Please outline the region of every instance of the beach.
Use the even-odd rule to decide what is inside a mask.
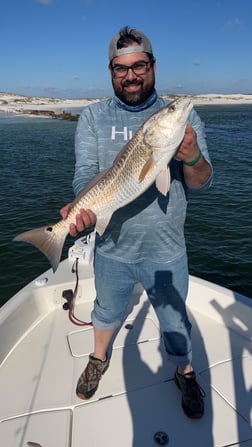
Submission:
[[[5,114],[24,114],[45,116],[69,119],[78,115],[83,108],[84,107],[94,102],[97,102],[106,98],[98,98],[66,99],[47,97],[31,96],[27,96],[5,93],[0,93],[0,113]],[[252,104],[252,94],[240,94],[213,94],[189,95],[194,105],[227,105]],[[183,96],[181,95],[161,95],[164,97],[172,100],[178,96]]]
[[[70,119],[71,116],[77,116],[84,107],[94,102],[98,102],[102,99],[63,99],[50,97],[28,96],[18,95],[16,94],[0,93],[0,113],[6,115],[12,114],[27,115],[27,114],[35,116],[37,115],[42,116],[54,117]]]

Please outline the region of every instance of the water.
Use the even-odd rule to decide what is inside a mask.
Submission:
[[[252,298],[252,146],[252,106],[242,105],[238,106],[218,106],[198,107],[197,109],[205,123],[209,149],[215,173],[214,184],[207,194],[192,198],[189,205],[186,232],[189,257],[190,273],[232,289]]]
[[[1,228],[0,251],[0,270],[1,284],[0,305],[7,301],[14,293],[49,267],[48,261],[38,250],[28,244],[13,243],[12,239],[18,233],[34,227],[55,222],[59,217],[59,209],[73,198],[71,183],[74,169],[74,134],[76,126],[75,122],[45,119],[1,116],[0,120],[1,182]],[[185,230],[188,248],[190,273],[224,286],[243,294],[252,297],[252,250],[251,246],[252,234],[251,216],[252,202],[252,106],[243,105],[239,106],[204,106],[197,108],[206,125],[209,149],[215,172],[214,186],[207,194],[191,197]],[[64,257],[73,241],[69,236],[64,249]]]
[[[59,209],[74,198],[71,185],[74,168],[74,134],[76,123],[58,120],[22,118],[13,119],[0,119],[1,181],[1,228],[0,251],[0,267],[1,287],[0,304],[3,304],[6,300],[27,283],[49,267],[47,259],[30,245],[11,242],[13,238],[18,232],[59,220]]]

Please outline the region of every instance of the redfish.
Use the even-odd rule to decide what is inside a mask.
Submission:
[[[67,217],[54,224],[27,231],[16,236],[13,241],[25,241],[31,243],[47,256],[55,273],[59,263],[64,243],[71,223],[75,223],[77,214],[83,209],[91,209],[97,217],[96,230],[100,236],[104,233],[114,212],[131,202],[143,193],[155,182],[157,188],[163,195],[167,194],[170,184],[169,162],[174,156],[184,136],[185,130],[190,112],[193,106],[188,97],[181,97],[167,105],[149,117],[137,131],[133,137],[122,149],[116,157],[111,167],[96,176],[74,201],[72,209]]]

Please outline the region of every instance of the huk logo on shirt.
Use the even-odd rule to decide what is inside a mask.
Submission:
[[[131,139],[133,135],[132,130],[128,130],[127,126],[124,126],[122,131],[115,127],[117,126],[112,126],[111,138],[112,140],[116,140],[117,136],[121,135],[122,136],[124,141],[127,141]]]

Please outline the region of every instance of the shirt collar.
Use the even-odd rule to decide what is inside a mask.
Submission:
[[[136,106],[128,105],[123,102],[115,95],[114,97],[114,101],[117,106],[123,109],[128,111],[135,112],[141,111],[151,106],[157,99],[157,93],[155,89],[154,89],[151,95],[142,103]]]

